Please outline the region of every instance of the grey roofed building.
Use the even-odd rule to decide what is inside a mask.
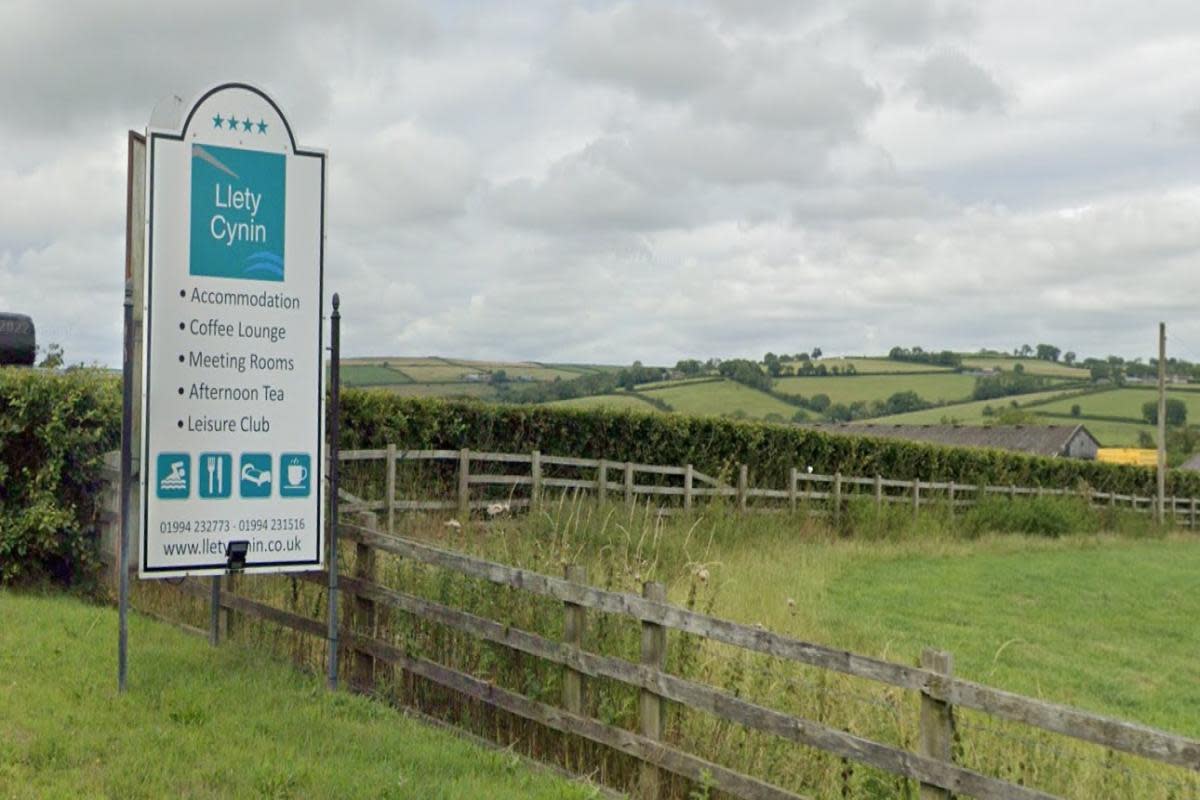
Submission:
[[[1084,425],[1060,426],[1008,425],[982,426],[940,424],[923,425],[901,424],[834,423],[830,424],[813,424],[804,426],[827,432],[884,438],[894,438],[950,446],[998,449],[1051,457],[1062,457],[1095,460],[1100,444]]]
[[[1195,454],[1190,457],[1181,464],[1179,465],[1178,469],[1197,471],[1200,471],[1200,454]]]

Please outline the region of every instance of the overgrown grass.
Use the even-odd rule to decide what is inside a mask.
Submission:
[[[561,574],[565,564],[583,564],[593,585],[636,593],[647,579],[663,581],[674,603],[810,641],[910,664],[927,645],[953,652],[957,674],[995,686],[1197,736],[1200,732],[1200,670],[1195,659],[1200,596],[1188,590],[1200,565],[1200,544],[1195,537],[1158,530],[1141,515],[1088,508],[1074,499],[1017,500],[1003,515],[984,510],[951,515],[947,508],[876,507],[863,499],[852,501],[835,528],[820,518],[784,513],[741,516],[724,504],[706,505],[690,515],[660,516],[654,508],[604,504],[564,494],[528,516],[454,526],[434,516],[402,516],[396,533],[551,575]],[[668,636],[668,671],[776,709],[896,746],[916,750],[918,699],[915,694],[673,633]],[[955,750],[960,764],[1070,798],[1116,797],[1183,798],[1200,794],[1196,775],[964,711]],[[895,776],[753,732],[690,709],[672,706],[666,736],[670,744],[813,797],[916,798],[916,785]],[[417,679],[386,671],[376,675],[382,695],[626,789],[636,773],[630,760],[462,701]],[[418,654],[556,706],[561,694],[561,669],[394,611],[383,616],[378,634]],[[561,637],[562,606],[552,601],[398,559],[379,557],[376,575],[387,585],[551,638]],[[637,726],[637,692],[607,680],[588,680],[584,710],[598,719],[634,731]],[[585,648],[637,661],[639,642],[636,621],[589,612]],[[319,588],[282,578],[243,581],[242,589],[278,605],[321,617],[325,598]],[[239,634],[319,667],[324,651],[318,641],[249,622]],[[171,608],[171,588],[156,587],[141,598]],[[684,797],[696,787],[672,783],[673,797]],[[353,547],[346,547],[343,570],[354,570]],[[202,604],[188,612],[202,623]]]
[[[402,716],[382,704],[343,693],[327,693],[317,679],[256,650],[230,644],[213,650],[203,641],[136,615],[131,618],[130,688],[123,697],[115,692],[116,612],[111,608],[89,606],[66,596],[28,596],[0,590],[0,796],[7,798],[62,797],[123,798],[327,797],[418,798],[593,798],[595,790],[531,770],[510,755],[486,750]]]

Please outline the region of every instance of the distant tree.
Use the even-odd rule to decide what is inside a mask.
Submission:
[[[819,347],[815,347],[811,352],[811,358],[816,361],[822,357],[822,349]]]
[[[1090,378],[1093,382],[1098,382],[1109,379],[1111,375],[1111,369],[1110,365],[1104,362],[1093,362],[1089,368]]]
[[[1166,423],[1170,426],[1181,426],[1186,424],[1187,414],[1187,407],[1183,400],[1175,398],[1167,398],[1166,405]],[[1142,405],[1142,416],[1148,423],[1157,425],[1158,421],[1157,401],[1148,401]]]
[[[1073,365],[1077,358],[1076,354],[1072,351],[1068,351],[1063,354],[1063,361],[1068,365]]]
[[[765,421],[771,423],[784,423],[786,421],[782,414],[775,412],[769,412],[764,418]]]
[[[686,376],[693,376],[698,375],[702,372],[704,368],[700,361],[696,359],[685,359],[677,362],[675,369]]]
[[[1021,363],[1016,363],[1013,368],[1013,372],[1019,375],[1025,373],[1025,366]]]
[[[829,409],[831,404],[829,396],[823,393],[819,393],[809,398],[808,407],[812,410],[818,413],[822,413]]]
[[[1151,449],[1156,447],[1154,437],[1146,431],[1138,431],[1138,444],[1140,448]]]
[[[50,343],[44,350],[42,359],[36,366],[47,369],[58,369],[62,367],[64,363],[64,352],[62,346],[57,343]]]
[[[1033,355],[1035,351],[1029,344],[1024,344],[1019,348],[1018,355],[1025,357],[1029,357]]]
[[[719,374],[737,382],[764,391],[769,391],[771,387],[771,379],[756,362],[745,359],[730,359],[722,362],[718,369]]]
[[[1058,347],[1048,344],[1038,344],[1036,348],[1036,358],[1047,361],[1056,362],[1061,351]]]
[[[802,409],[798,409],[793,415],[791,419],[792,423],[801,423],[806,422],[809,418],[809,414]]]
[[[773,377],[777,377],[782,373],[783,365],[780,357],[772,352],[768,352],[764,355],[763,362],[765,367],[769,375]]]
[[[831,421],[840,422],[847,422],[853,420],[853,415],[850,407],[844,404],[839,403],[833,405],[828,408],[827,415]]]
[[[1070,413],[1072,417],[1077,417],[1081,416],[1081,405],[1077,403],[1072,405],[1070,409]]]

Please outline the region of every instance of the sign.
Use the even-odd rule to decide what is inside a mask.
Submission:
[[[186,110],[179,130],[148,130],[147,260],[144,292],[140,576],[146,578],[225,573],[227,546],[230,542],[247,541],[246,572],[274,572],[313,569],[322,563],[323,419],[325,380],[322,328],[325,152],[298,148],[286,118],[269,95],[247,84],[224,84],[207,91]]]

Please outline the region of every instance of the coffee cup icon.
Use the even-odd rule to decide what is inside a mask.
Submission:
[[[287,465],[286,472],[287,486],[294,487],[302,486],[308,477],[308,471],[306,467],[300,463],[298,459],[294,459]]]

